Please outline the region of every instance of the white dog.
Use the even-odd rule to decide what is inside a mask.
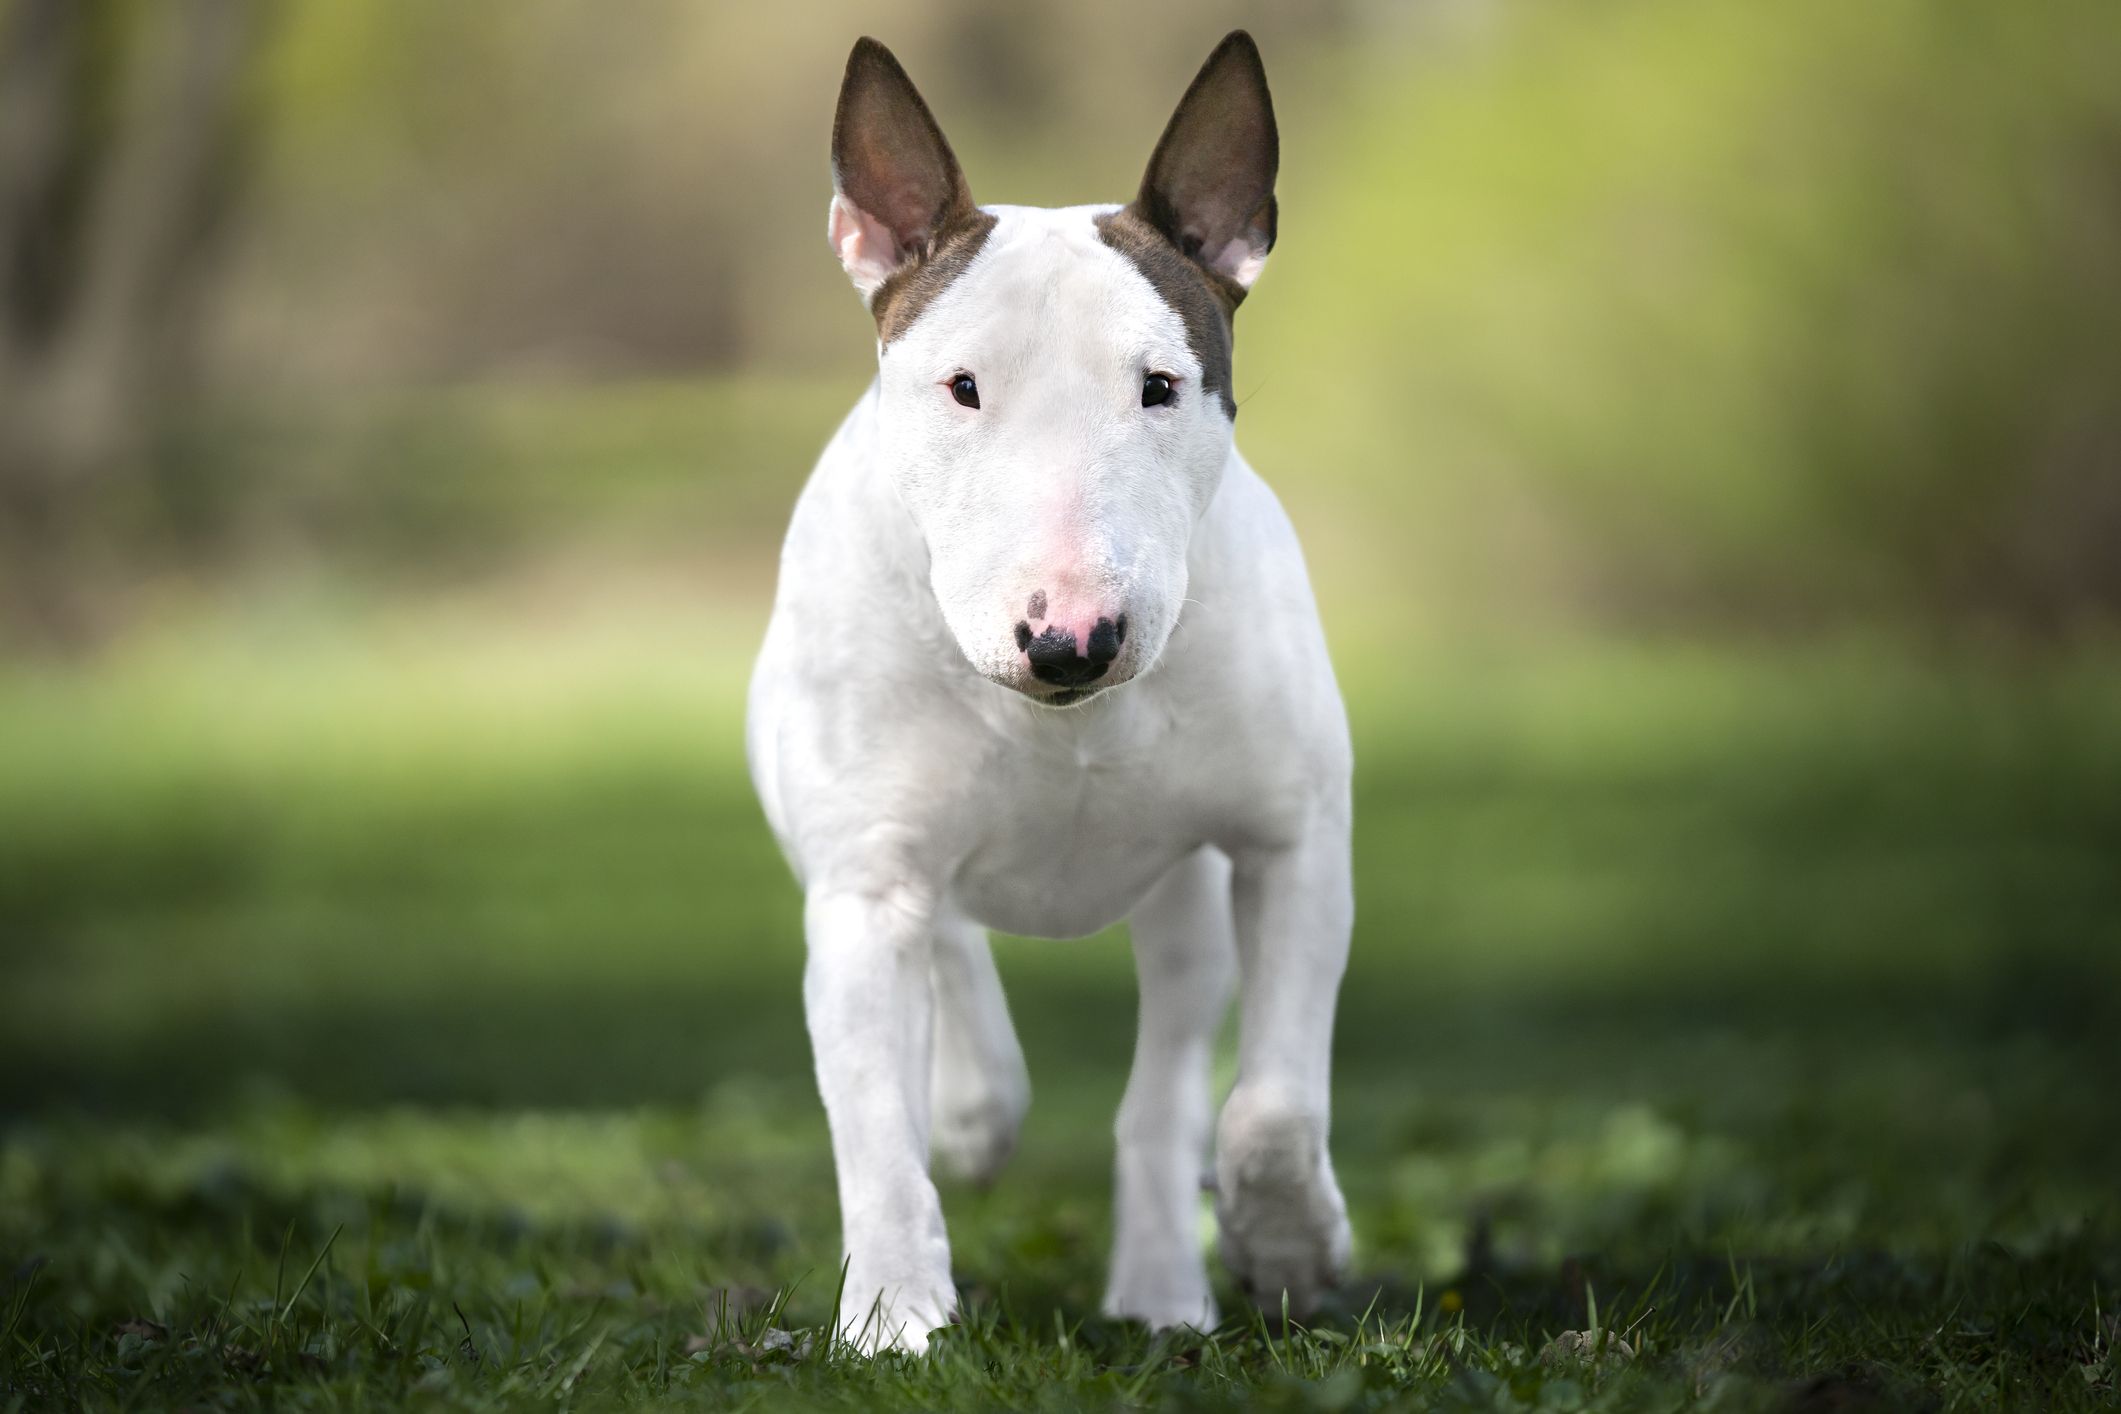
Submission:
[[[1337,1280],[1349,1255],[1349,1228],[1327,1149],[1332,1022],[1351,929],[1350,739],[1296,537],[1274,495],[1234,450],[1230,321],[1274,242],[1278,137],[1257,47],[1240,31],[1215,49],[1162,133],[1133,204],[1056,209],[975,206],[948,144],[896,59],[866,38],[851,53],[835,118],[829,240],[877,320],[879,374],[826,449],[792,516],[773,616],[749,693],[748,756],[764,809],[806,891],[806,1013],[836,1161],[846,1261],[842,1332],[863,1347],[920,1351],[955,1310],[948,1240],[928,1158],[985,1179],[1009,1156],[1030,1095],[986,931],[1075,938],[1128,919],[1138,966],[1141,1010],[1133,1070],[1117,1120],[1117,1215],[1106,1312],[1163,1327],[1218,1320],[1195,1224],[1211,1125],[1211,1051],[1235,981],[1241,986],[1239,1074],[1214,1129],[1213,1175],[1222,1259],[1253,1299],[1306,1312]]]

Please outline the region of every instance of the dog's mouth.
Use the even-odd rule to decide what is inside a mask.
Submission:
[[[1006,684],[1018,695],[1036,707],[1058,709],[1076,706],[1102,693],[1131,681],[1131,676],[1116,682],[1106,680],[1074,685],[1053,685],[1037,682],[1016,681]]]

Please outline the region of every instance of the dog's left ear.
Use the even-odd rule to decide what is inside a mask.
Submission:
[[[1256,279],[1275,240],[1277,208],[1273,190],[1278,167],[1278,133],[1261,56],[1249,33],[1237,29],[1215,48],[1182,98],[1152,155],[1133,209],[1199,265],[1235,284],[1238,298]]]
[[[849,57],[834,119],[832,157],[835,192],[830,211],[829,240],[860,293],[867,299],[897,270],[932,253],[942,233],[978,215],[959,165],[934,118],[895,56],[878,41],[865,37],[857,41]]]

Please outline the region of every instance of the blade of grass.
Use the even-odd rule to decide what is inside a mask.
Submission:
[[[300,1282],[279,1313],[279,1320],[284,1323],[289,1317],[318,1270],[323,1264],[343,1230],[343,1223],[337,1225],[304,1274]]]

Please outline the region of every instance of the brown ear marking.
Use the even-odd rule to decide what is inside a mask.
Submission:
[[[890,233],[898,268],[874,291],[869,303],[883,341],[896,337],[975,255],[996,221],[976,208],[961,169],[938,124],[902,66],[886,46],[866,36],[857,41],[849,55],[834,118],[831,153],[835,190]]]
[[[888,345],[906,330],[923,311],[973,262],[998,220],[992,215],[974,208],[966,215],[952,220],[935,234],[926,253],[900,266],[874,293],[868,305],[877,323],[879,342]]]
[[[1163,233],[1150,225],[1135,206],[1095,217],[1095,224],[1104,243],[1128,259],[1181,319],[1189,347],[1202,366],[1202,392],[1218,395],[1227,415],[1234,420],[1237,409],[1231,389],[1232,317],[1243,288],[1188,259]]]

